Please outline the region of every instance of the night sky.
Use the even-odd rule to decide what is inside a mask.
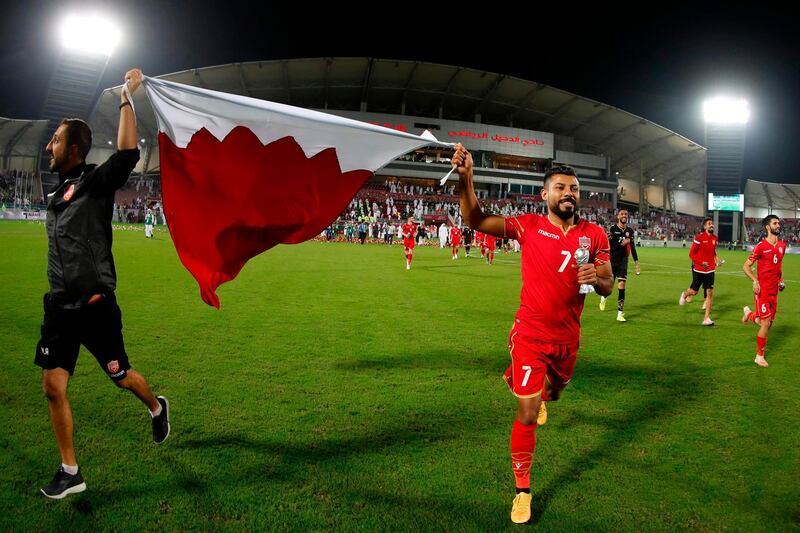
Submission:
[[[127,67],[138,66],[151,75],[232,62],[327,56],[342,56],[429,61],[497,72],[547,84],[610,104],[653,121],[702,144],[703,134],[701,104],[704,98],[721,92],[749,99],[751,110],[744,176],[765,181],[800,183],[800,151],[793,145],[800,135],[800,39],[789,14],[761,3],[742,7],[639,4],[638,8],[616,8],[597,2],[580,7],[573,2],[565,12],[544,8],[536,1],[522,9],[519,3],[485,3],[485,10],[468,10],[453,3],[382,3],[395,11],[393,16],[375,14],[375,3],[351,5],[341,2],[315,6],[303,1],[259,8],[235,2],[180,1],[164,2],[102,2],[97,10],[111,15],[122,26],[124,38],[110,61],[102,87],[119,84]],[[91,3],[31,1],[3,3],[0,24],[0,117],[37,118],[58,53],[56,25],[64,13],[87,8]]]

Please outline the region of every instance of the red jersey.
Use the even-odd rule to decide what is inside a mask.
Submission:
[[[778,240],[775,245],[770,244],[765,238],[756,245],[752,253],[749,258],[751,262],[757,262],[757,275],[761,291],[771,295],[779,292],[778,285],[782,277],[782,259],[785,254],[786,246],[784,241]]]
[[[561,228],[551,223],[547,217],[536,214],[505,218],[505,236],[519,241],[522,246],[522,284],[520,307],[516,315],[517,326],[524,328],[527,334],[542,341],[562,344],[573,343],[580,339],[580,317],[586,295],[580,294],[576,271],[571,267],[576,264],[573,253],[579,248],[588,248],[591,260],[596,266],[609,262],[609,243],[606,233],[602,228],[583,219],[565,235]]]
[[[496,237],[492,235],[484,235],[484,241],[485,245],[490,251],[494,251],[496,248]]]
[[[462,233],[460,228],[454,226],[450,228],[450,238],[452,246],[458,246],[460,243]]]
[[[474,240],[476,245],[478,245],[483,246],[483,245],[485,241],[485,236],[483,233],[476,231],[475,233]]]
[[[415,239],[417,231],[417,226],[414,224],[404,223],[406,224],[402,224],[401,228],[403,235],[404,239]]]
[[[695,237],[689,253],[689,256],[693,263],[693,270],[697,272],[704,273],[714,272],[716,267],[715,257],[716,258],[717,235],[710,235],[706,232],[702,232]],[[706,263],[705,267],[702,262]]]

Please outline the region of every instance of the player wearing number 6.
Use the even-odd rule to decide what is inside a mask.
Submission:
[[[548,206],[548,216],[532,214],[515,217],[488,215],[481,210],[474,191],[472,155],[458,143],[452,161],[460,176],[460,204],[464,222],[474,230],[500,238],[517,239],[522,245],[522,286],[519,309],[509,336],[509,348],[512,362],[504,377],[518,401],[518,408],[511,434],[511,456],[517,491],[511,513],[512,522],[523,523],[529,521],[531,514],[530,469],[536,442],[536,428],[546,421],[545,401],[557,400],[572,376],[580,339],[580,317],[586,295],[578,292],[581,284],[592,285],[598,294],[606,297],[612,292],[613,278],[609,258],[609,241],[603,229],[578,217],[579,185],[574,169],[564,166],[554,167],[545,174],[542,195]],[[579,247],[589,251],[589,262],[578,267],[573,256]]]
[[[757,351],[755,363],[762,367],[768,367],[764,352],[767,341],[767,334],[776,317],[778,292],[783,290],[785,286],[782,275],[782,260],[786,250],[786,243],[779,239],[781,228],[780,219],[775,215],[769,215],[761,221],[766,231],[766,237],[756,245],[752,253],[743,265],[744,272],[753,282],[753,291],[756,311],[752,311],[746,305],[743,310],[742,324],[753,322],[760,326],[756,337],[757,345]],[[757,278],[753,275],[752,265],[757,262]]]

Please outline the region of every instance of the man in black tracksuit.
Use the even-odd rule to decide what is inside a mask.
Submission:
[[[46,147],[51,156],[50,169],[59,173],[59,185],[48,196],[47,218],[49,291],[44,297],[44,317],[34,363],[43,368],[42,381],[62,462],[52,482],[40,490],[46,497],[58,499],[85,490],[86,486],[77,464],[73,443],[73,420],[67,394],[68,379],[73,374],[81,343],[89,350],[112,381],[121,388],[131,391],[147,406],[152,418],[153,439],[158,445],[169,435],[168,402],[163,396],[155,397],[144,377],[130,367],[122,336],[121,312],[115,299],[116,275],[111,249],[112,233],[111,223],[115,191],[124,185],[139,158],[135,117],[126,96],[122,94],[117,142],[118,151],[100,166],[85,164],[85,158],[91,146],[91,131],[86,123],[78,119],[64,119]],[[135,68],[124,75],[131,93],[141,84],[142,72]]]
[[[609,228],[608,235],[610,246],[611,264],[614,277],[618,282],[617,322],[626,322],[624,315],[625,289],[627,277],[628,256],[632,255],[635,262],[636,274],[641,273],[636,248],[633,229],[627,226],[629,212],[625,209],[620,209],[617,214],[617,222]],[[606,298],[602,296],[599,306],[601,311],[605,311]]]

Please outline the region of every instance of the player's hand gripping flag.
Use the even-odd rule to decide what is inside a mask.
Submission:
[[[198,282],[203,301],[218,308],[217,286],[235,278],[249,259],[278,244],[300,243],[317,235],[335,220],[373,172],[405,153],[429,144],[450,145],[438,142],[428,131],[419,136],[328,114],[232,94],[223,93],[146,77],[143,84],[158,121],[163,204],[169,230],[181,261]]]

